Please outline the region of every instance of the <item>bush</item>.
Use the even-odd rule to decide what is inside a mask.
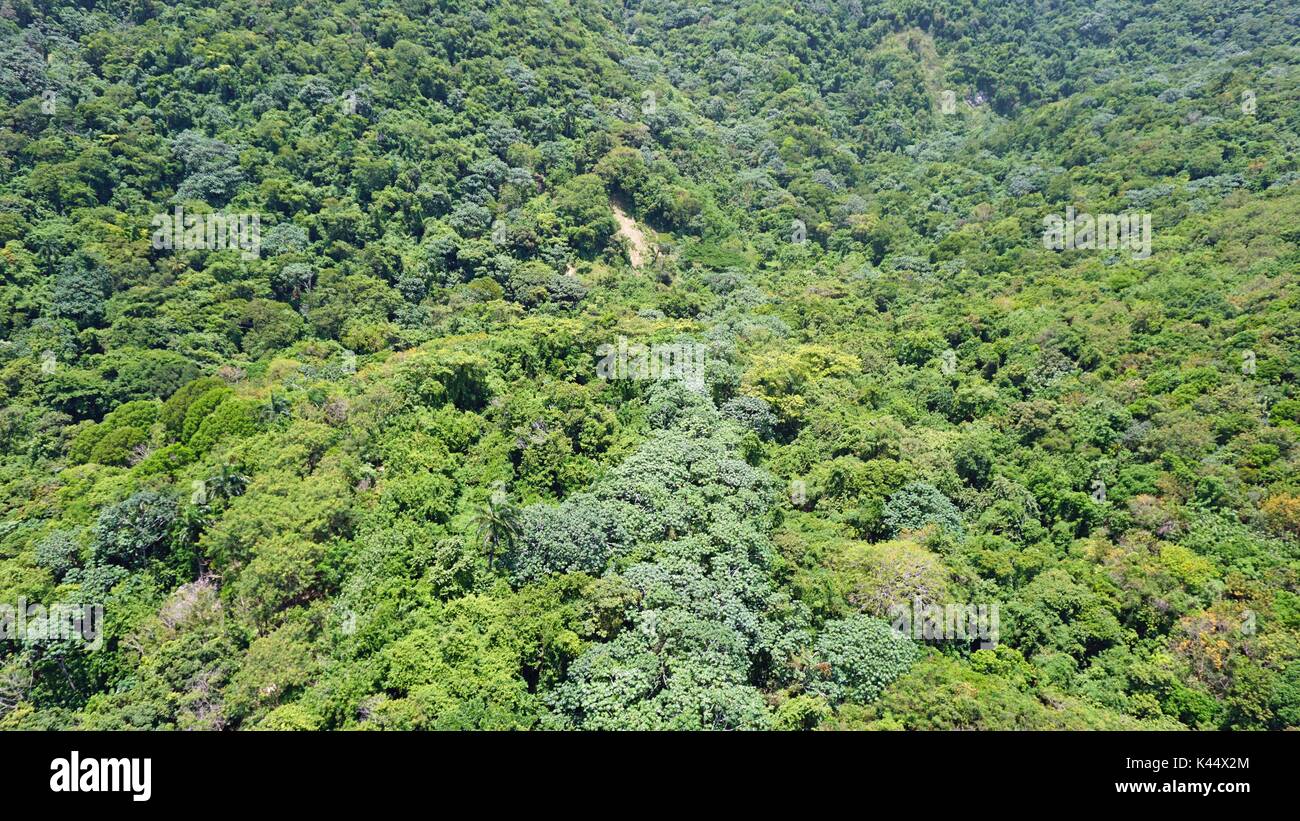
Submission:
[[[79,431],[69,447],[69,457],[76,463],[93,462],[106,465],[123,466],[129,464],[136,447],[150,441],[149,429],[158,417],[161,406],[155,401],[142,400],[125,403],[106,415],[102,423],[88,425]]]
[[[928,525],[934,525],[953,535],[961,535],[963,531],[960,514],[956,507],[935,486],[922,482],[914,482],[905,486],[889,497],[883,509],[883,520],[891,535],[896,536],[906,531],[918,530]]]
[[[250,400],[228,399],[216,408],[211,414],[204,418],[188,444],[195,453],[204,453],[220,440],[232,436],[241,438],[255,433],[258,429],[258,404]]]
[[[875,699],[887,685],[906,672],[919,655],[917,646],[908,638],[894,630],[885,621],[865,616],[853,616],[845,619],[829,622],[817,640],[815,647],[816,662],[808,689],[833,704],[845,702],[867,703]]]
[[[763,398],[748,396],[737,396],[724,403],[719,410],[722,416],[737,422],[751,429],[761,438],[767,439],[772,436],[777,420],[768,403]]]
[[[89,460],[99,464],[117,466],[125,466],[130,464],[138,446],[146,444],[149,439],[148,431],[140,428],[132,427],[118,427],[110,430],[101,437],[90,453]]]
[[[165,401],[160,415],[165,429],[170,436],[181,435],[188,411],[192,403],[214,389],[224,388],[225,384],[221,379],[214,377],[203,377],[188,383],[177,390]]]
[[[777,708],[774,720],[774,729],[789,731],[813,729],[830,715],[831,711],[825,700],[819,697],[804,694],[791,699],[783,703]]]
[[[175,499],[150,491],[142,491],[104,510],[97,521],[92,551],[95,561],[119,565],[128,569],[136,569],[143,566],[149,559],[158,557],[167,541],[177,513],[177,505]]]
[[[587,494],[579,494],[567,500],[558,507],[539,505],[528,508],[522,513],[521,531],[523,536],[516,548],[505,560],[516,583],[536,581],[550,573],[583,572],[598,575],[604,570],[611,556],[624,544],[626,537],[610,509],[604,509],[598,500]]]
[[[188,443],[193,437],[206,417],[211,413],[229,397],[233,395],[231,389],[222,384],[208,390],[188,404],[184,413],[184,419],[181,429],[181,440]]]
[[[1300,496],[1284,493],[1271,497],[1261,505],[1261,510],[1268,525],[1276,532],[1280,534],[1288,534],[1294,537],[1300,537]]]
[[[68,572],[80,564],[80,547],[74,531],[60,530],[49,535],[37,545],[35,553],[36,564],[51,571],[56,582],[60,581]]]
[[[192,450],[185,445],[171,444],[152,452],[136,465],[136,470],[140,476],[171,474],[194,461],[195,456]]]

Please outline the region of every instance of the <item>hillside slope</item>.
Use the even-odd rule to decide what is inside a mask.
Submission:
[[[1300,11],[1273,3],[1007,2],[609,2],[602,0],[70,4],[3,0],[0,24],[0,631],[0,729],[724,729],[1282,729],[1300,726],[1300,105]],[[75,607],[93,629],[55,632],[28,605]]]

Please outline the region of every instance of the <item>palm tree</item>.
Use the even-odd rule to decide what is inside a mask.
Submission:
[[[210,477],[207,482],[213,493],[221,496],[228,501],[236,496],[242,495],[249,482],[249,478],[243,474],[238,466],[229,462],[221,465],[219,472]]]
[[[520,536],[519,511],[509,500],[503,487],[499,485],[490,498],[476,513],[473,520],[476,539],[484,546],[488,556],[488,570],[492,570],[497,549],[509,551]]]

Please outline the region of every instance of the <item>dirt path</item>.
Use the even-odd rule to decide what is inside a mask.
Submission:
[[[650,246],[644,234],[636,224],[634,220],[615,203],[611,202],[611,206],[618,226],[618,233],[628,240],[630,260],[633,267],[638,268],[651,257]]]

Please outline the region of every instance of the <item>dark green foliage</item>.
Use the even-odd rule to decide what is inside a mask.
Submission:
[[[141,568],[148,560],[159,557],[166,548],[176,519],[177,505],[173,498],[151,491],[141,491],[122,501],[105,509],[99,516],[95,527],[91,553],[94,562],[114,564],[127,569]]]
[[[104,302],[111,288],[111,280],[102,263],[85,252],[77,251],[60,263],[53,279],[52,309],[56,316],[69,317],[82,327],[98,325],[104,319]]]

